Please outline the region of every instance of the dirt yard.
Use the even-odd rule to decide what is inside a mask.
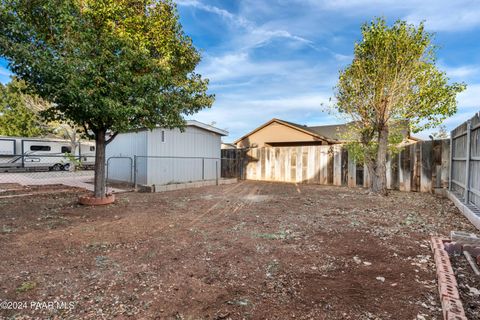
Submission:
[[[17,191],[31,194],[23,197],[0,197],[0,298],[3,302],[0,318],[27,319],[31,317],[67,319],[408,319],[442,319],[433,260],[428,241],[431,235],[448,235],[451,230],[475,231],[449,201],[427,194],[394,192],[386,198],[369,195],[365,190],[306,185],[242,182],[234,185],[184,190],[153,194],[130,193],[119,195],[117,203],[107,207],[83,207],[76,204],[78,189],[51,186],[48,194],[38,190]]]

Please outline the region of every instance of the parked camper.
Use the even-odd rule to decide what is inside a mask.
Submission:
[[[68,140],[33,138],[11,137],[0,137],[0,171],[4,171],[7,169],[17,168],[34,169],[45,169],[57,171],[64,170],[70,170],[73,159],[78,159],[83,166],[93,166],[95,159],[95,144],[92,142],[82,142],[76,149],[74,154],[72,154],[72,148]]]

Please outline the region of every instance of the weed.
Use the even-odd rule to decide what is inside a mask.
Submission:
[[[255,234],[256,237],[264,239],[273,240],[283,240],[288,238],[289,234],[289,233],[285,231],[281,231],[277,233],[259,233]]]
[[[270,278],[277,273],[277,272],[279,268],[279,264],[278,260],[275,259],[273,260],[267,264],[266,269],[266,277]]]
[[[104,269],[110,267],[110,266],[114,267],[118,267],[119,265],[109,258],[105,256],[97,256],[95,259],[95,263],[97,267]]]
[[[7,225],[3,225],[2,228],[2,233],[11,233],[15,231],[15,229]]]
[[[30,281],[25,281],[27,282],[23,282],[19,287],[17,287],[16,291],[19,293],[21,293],[29,291],[35,288],[36,288],[37,285],[36,282]]]
[[[104,242],[93,242],[91,243],[86,245],[86,247],[88,250],[97,251],[102,251],[108,249],[111,245],[110,243]]]

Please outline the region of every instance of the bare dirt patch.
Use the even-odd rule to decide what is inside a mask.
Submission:
[[[233,185],[190,189],[152,194],[130,193],[118,195],[116,204],[105,207],[83,207],[76,204],[78,194],[66,192],[61,194],[40,195],[23,198],[0,199],[0,221],[10,231],[0,232],[0,299],[11,301],[54,301],[73,302],[74,307],[48,310],[0,310],[0,317],[56,317],[64,319],[105,319],[130,317],[136,319],[414,319],[419,316],[429,319],[441,319],[434,265],[428,242],[432,234],[448,235],[451,230],[474,230],[449,201],[427,194],[393,192],[387,199],[371,195],[361,189],[268,183],[243,182]]]

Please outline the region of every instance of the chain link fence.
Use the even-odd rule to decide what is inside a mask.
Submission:
[[[139,186],[166,185],[205,181],[218,181],[224,178],[235,178],[238,174],[231,168],[237,168],[236,159],[208,157],[153,156],[114,156],[106,159],[105,169],[107,192],[114,192],[135,190]],[[40,155],[14,155],[0,157],[0,184],[16,184],[25,186],[32,185],[56,185],[60,184],[93,190],[95,157],[88,156],[76,157],[65,155]]]
[[[50,155],[38,154],[33,155],[21,154],[0,156],[0,184],[9,184],[25,186],[33,185],[37,186],[42,185],[63,185],[75,187],[89,188],[89,186],[93,180],[94,174],[93,169],[96,157],[92,156]]]
[[[109,157],[106,162],[107,166],[107,178],[108,186],[138,189],[138,186],[166,185],[205,181],[217,181],[223,178],[229,178],[236,177],[230,171],[224,170],[233,159],[210,157],[157,156],[140,156],[136,155],[132,157],[122,156]]]

